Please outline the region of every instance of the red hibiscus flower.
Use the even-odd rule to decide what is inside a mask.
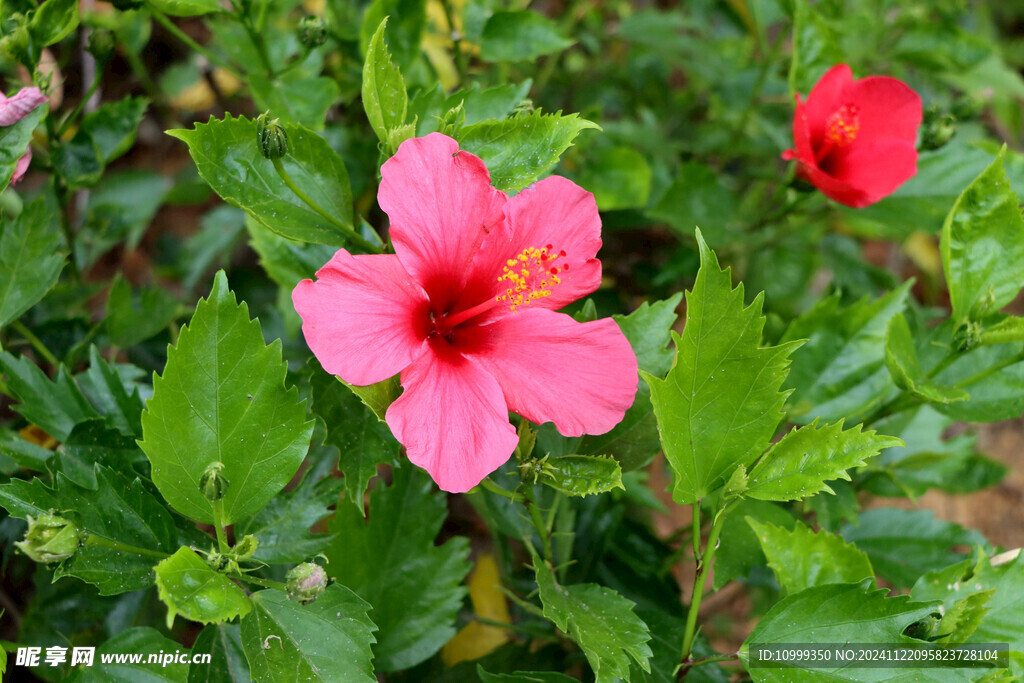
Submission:
[[[388,215],[395,255],[353,255],[341,248],[316,275],[317,279],[300,282],[293,292],[293,304],[302,318],[306,342],[327,371],[356,386],[380,382],[400,372],[404,392],[387,410],[386,421],[413,463],[427,470],[442,490],[466,492],[510,458],[518,438],[507,416],[510,410],[536,423],[551,421],[564,436],[605,433],[621,420],[637,392],[637,361],[628,341],[611,318],[581,324],[556,310],[594,291],[600,283],[600,219],[593,195],[563,177],[548,177],[511,198],[491,186],[486,165],[447,136],[436,133],[404,142],[394,157],[383,165],[378,201]]]
[[[849,66],[840,64],[830,69],[812,89],[804,103],[797,93],[793,132],[795,150],[787,150],[781,157],[798,160],[798,174],[813,184],[828,197],[842,204],[856,208],[868,206],[890,194],[916,173],[917,152],[915,146],[917,131],[922,119],[921,98],[903,82],[889,77],[873,76],[854,81]]]
[[[0,92],[0,127],[10,126],[21,120],[42,103],[48,100],[37,87],[25,87],[9,99]],[[18,160],[10,180],[11,184],[16,183],[25,174],[31,159],[31,150],[27,147],[25,152]]]

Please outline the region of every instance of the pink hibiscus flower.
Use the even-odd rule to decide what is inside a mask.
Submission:
[[[316,275],[318,279],[301,281],[292,293],[307,343],[327,371],[354,385],[369,385],[400,374],[404,392],[388,409],[385,420],[413,463],[427,470],[442,490],[466,492],[510,458],[518,438],[507,416],[510,410],[536,423],[551,421],[566,436],[604,433],[616,426],[633,402],[638,382],[637,361],[628,341],[611,318],[581,324],[556,310],[594,291],[600,283],[600,220],[594,196],[565,178],[554,176],[538,182],[511,198],[491,186],[486,165],[447,136],[438,133],[406,141],[383,167],[378,201],[390,219],[394,255],[353,255],[342,248]]]
[[[21,120],[42,103],[47,101],[46,96],[37,87],[25,87],[9,99],[0,92],[0,127],[10,126]],[[20,180],[28,168],[31,158],[30,148],[26,147],[25,153],[18,159],[10,182],[12,184]]]

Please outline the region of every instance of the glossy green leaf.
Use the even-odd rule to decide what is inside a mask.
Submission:
[[[887,590],[870,590],[865,582],[860,584],[835,584],[812,587],[786,597],[774,605],[759,622],[741,648],[740,657],[746,663],[750,644],[769,645],[783,643],[840,643],[919,644],[923,642],[903,635],[905,628],[935,611],[935,602],[914,602],[908,596],[886,597]],[[764,668],[749,668],[755,681],[817,681],[825,679],[878,681],[880,670],[864,668],[804,668],[797,666],[776,669]]]
[[[478,156],[484,161],[490,173],[492,185],[505,192],[516,192],[538,179],[558,162],[561,156],[582,130],[599,127],[595,124],[574,114],[544,114],[538,110],[531,113],[523,113],[498,121],[487,121],[463,127],[456,135],[461,148]]]
[[[926,572],[958,562],[964,558],[964,553],[952,550],[957,546],[987,545],[985,540],[977,531],[967,530],[956,524],[935,519],[931,510],[906,510],[898,508],[876,508],[860,513],[858,526],[846,525],[841,532],[842,536],[868,555],[878,575],[897,586],[910,586]]]
[[[102,152],[89,130],[79,128],[72,138],[56,147],[52,153],[52,161],[54,170],[65,182],[69,189],[80,189],[94,186],[101,179],[105,166]]]
[[[791,529],[798,523],[792,513],[780,505],[760,500],[749,499],[739,501],[726,517],[722,529],[721,536],[724,540],[721,544],[714,563],[713,582],[716,591],[730,581],[737,579],[747,579],[755,567],[767,566],[767,559],[752,528],[746,522],[747,516],[778,528]]]
[[[170,656],[181,654],[187,660],[189,650],[177,642],[168,638],[155,629],[143,626],[130,628],[114,636],[97,647],[94,654],[92,666],[76,666],[72,668],[73,673],[66,680],[70,683],[187,683],[190,665],[179,663],[146,662],[149,656],[164,653]],[[113,659],[107,663],[103,661],[104,655],[113,656],[126,654],[143,654],[142,660],[137,663]]]
[[[617,678],[628,679],[631,659],[645,671],[650,671],[651,650],[647,643],[651,637],[647,626],[633,611],[634,603],[613,590],[594,583],[560,586],[549,564],[534,554],[533,561],[544,615],[577,643],[583,651],[599,683],[611,682]]]
[[[211,119],[207,124],[197,124],[193,130],[177,129],[166,133],[186,142],[200,174],[225,201],[244,210],[268,228],[290,239],[339,246],[345,244],[345,235],[292,192],[277,173],[271,161],[263,157],[257,141],[255,122],[242,117],[233,119],[229,114],[224,120]],[[323,138],[307,128],[285,124],[284,128],[288,135],[289,153],[280,160],[293,182],[318,205],[345,225],[352,226],[352,208],[349,178],[343,162]]]
[[[217,0],[147,0],[152,3],[154,8],[168,15],[185,17],[201,15],[216,12],[222,12],[223,10]]]
[[[968,400],[947,404],[932,404],[935,409],[957,420],[973,422],[990,422],[1018,418],[1024,410],[1024,366],[1019,345],[1008,344],[982,346],[962,355],[948,368],[939,373],[935,379],[942,384],[959,386],[969,393]]]
[[[816,417],[829,422],[840,420],[862,421],[873,407],[894,392],[895,388],[885,364],[885,336],[889,320],[903,309],[912,282],[908,282],[874,301],[863,299],[845,308],[840,308],[838,295],[820,301],[811,311],[792,322],[782,337],[783,341],[807,339],[807,343],[795,354],[786,387],[794,390],[790,400],[794,407],[792,419],[801,424],[809,423]]]
[[[402,391],[399,376],[395,375],[387,380],[371,385],[363,386],[345,385],[352,393],[359,397],[365,406],[371,409],[380,422],[385,422],[387,408],[401,395]]]
[[[171,553],[178,545],[178,535],[172,518],[165,505],[149,492],[139,479],[131,480],[112,470],[98,467],[95,469],[96,489],[90,490],[77,485],[61,474],[57,475],[55,489],[47,488],[38,478],[30,481],[15,479],[0,487],[0,503],[13,518],[26,519],[29,515],[36,517],[51,510],[74,522],[86,538],[85,543],[57,569],[57,576],[74,576],[97,586],[101,594],[108,595],[144,588],[153,585],[153,558],[92,543],[87,539],[92,536],[115,543],[138,547],[156,553]]]
[[[646,207],[651,191],[652,170],[644,156],[631,147],[618,146],[601,148],[589,155],[577,178],[578,183],[594,195],[600,210],[606,211]]]
[[[743,287],[732,288],[729,270],[723,270],[697,231],[702,264],[692,291],[687,292],[687,320],[683,335],[673,334],[677,350],[675,363],[665,379],[641,372],[649,387],[665,454],[674,473],[673,499],[680,504],[695,502],[722,485],[737,465],[750,465],[768,446],[783,415],[782,409],[787,393],[780,391],[789,362],[788,357],[800,344],[793,341],[776,347],[761,347],[761,334],[765,320],[761,313],[762,294],[745,308]]]
[[[623,489],[621,467],[618,461],[610,456],[584,455],[565,455],[547,458],[543,463],[539,481],[566,495],[573,496],[584,496],[606,492],[616,488]]]
[[[528,10],[515,10],[511,11],[498,11],[491,15],[484,26],[479,54],[483,60],[491,62],[508,62],[529,61],[541,56],[561,51],[573,45],[574,41],[565,36],[554,22],[541,14]]]
[[[901,314],[896,314],[890,321],[887,327],[885,347],[886,363],[893,380],[897,386],[926,401],[936,403],[949,403],[968,399],[969,395],[966,391],[953,387],[939,385],[927,378],[921,366],[910,328],[905,317]]]
[[[276,590],[264,590],[252,595],[253,610],[241,620],[241,640],[255,681],[270,683],[288,680],[320,681],[324,683],[358,681],[374,682],[371,646],[374,642],[375,625],[367,615],[372,607],[346,587],[333,583],[313,604],[303,605],[289,600],[284,592]]]
[[[174,317],[177,306],[177,301],[173,294],[159,287],[143,288],[136,293],[128,283],[118,274],[111,285],[108,296],[105,322],[107,333],[112,343],[121,347],[128,347],[152,337],[167,327]]]
[[[278,494],[253,516],[235,526],[236,539],[251,533],[260,541],[253,559],[270,564],[290,563],[294,564],[306,561],[323,551],[335,536],[329,534],[312,532],[311,528],[330,514],[328,507],[338,501],[342,482],[329,477],[316,482],[312,476],[307,476],[297,488],[286,494]]]
[[[135,141],[138,127],[147,110],[149,101],[140,97],[126,97],[120,100],[101,104],[98,108],[84,115],[81,122],[81,128],[89,132],[98,149],[103,163],[107,164],[125,153]]]
[[[1021,214],[1018,197],[1010,187],[1003,166],[1005,150],[1001,150],[991,165],[964,190],[949,213],[943,226],[940,244],[944,271],[950,296],[953,320],[957,323],[967,320],[978,320],[998,311],[1014,299],[1021,288],[1020,272],[1024,267],[1024,218]]]
[[[843,431],[843,422],[819,427],[817,420],[809,425],[789,432],[766,453],[749,472],[746,496],[757,499],[782,501],[799,500],[822,491],[834,493],[826,482],[835,479],[851,479],[846,470],[865,465],[867,460],[886,448],[903,445],[902,441],[894,437],[879,435],[874,431],[862,431],[862,424]]]
[[[107,423],[125,435],[142,437],[141,414],[144,407],[139,388],[130,376],[137,374],[136,380],[145,375],[144,371],[131,365],[111,364],[101,357],[96,346],[91,346],[89,354],[90,364],[87,371],[76,376],[76,380],[89,401],[104,417]]]
[[[470,568],[466,538],[456,537],[440,546],[434,546],[434,540],[447,514],[445,499],[425,473],[407,463],[394,471],[392,484],[386,488],[379,484],[370,494],[368,519],[364,519],[362,510],[347,505],[338,508],[330,527],[337,537],[325,554],[330,561],[326,566],[328,574],[373,605],[373,618],[379,629],[374,655],[376,670],[394,671],[410,667],[434,655],[455,633],[455,618],[466,592],[463,581]]]
[[[532,84],[532,80],[528,79],[521,83],[508,83],[483,89],[479,83],[474,83],[471,87],[454,92],[446,96],[440,85],[428,91],[421,91],[409,102],[407,118],[417,120],[416,135],[424,135],[439,130],[444,116],[453,109],[460,108],[465,117],[464,124],[469,125],[489,120],[500,120],[513,113],[528,95]]]
[[[0,328],[4,328],[37,303],[56,282],[66,260],[61,250],[61,238],[58,226],[41,198],[24,207],[20,215],[13,219],[0,215]]]
[[[987,325],[981,333],[979,340],[979,344],[1003,344],[1016,343],[1024,341],[1024,318],[1013,316],[1005,316],[996,323]]]
[[[79,21],[79,2],[75,0],[45,0],[33,13],[29,25],[29,29],[36,48],[45,47],[61,41],[77,28]]]
[[[0,351],[0,371],[4,375],[8,393],[21,402],[13,408],[31,423],[36,425],[59,441],[65,440],[76,424],[88,419],[100,417],[62,365],[52,380],[37,366],[25,357],[16,357],[4,351]]]
[[[34,130],[48,112],[48,108],[45,104],[39,106],[13,125],[0,127],[0,191],[7,187],[14,172],[17,163],[27,150]]]
[[[389,18],[391,28],[389,32],[389,50],[396,64],[402,70],[409,69],[420,56],[422,39],[427,22],[426,0],[372,0],[364,14],[359,33],[361,51],[365,56],[369,51],[369,44],[385,18]]]
[[[187,619],[207,624],[224,622],[249,613],[252,606],[244,591],[224,575],[214,570],[192,548],[182,547],[170,557],[159,562],[155,567],[156,583],[160,598],[168,608],[166,623],[168,630],[172,627],[175,615],[180,614]]]
[[[14,465],[7,474],[13,473],[18,468],[26,469],[35,472],[46,472],[46,464],[54,456],[53,452],[21,437],[14,430],[0,429],[0,455],[11,460]]]
[[[672,340],[671,331],[678,317],[676,312],[683,297],[682,293],[677,293],[667,299],[650,303],[645,301],[638,308],[628,315],[618,315],[612,316],[629,341],[637,357],[639,368],[657,377],[663,377],[671,368],[675,352],[668,346]]]
[[[362,514],[364,507],[364,494],[370,480],[376,473],[378,465],[394,463],[399,455],[400,445],[392,435],[386,424],[378,419],[343,382],[325,372],[317,365],[310,380],[313,399],[312,411],[323,420],[327,428],[326,445],[334,446],[340,454],[338,467],[344,475],[346,497]]]
[[[922,576],[912,588],[911,597],[916,600],[942,600],[943,611],[948,614],[961,601],[980,592],[995,591],[985,603],[988,610],[977,627],[965,640],[970,643],[993,642],[1010,643],[1010,649],[1017,652],[1024,652],[1024,622],[1020,617],[1024,608],[1024,558],[1020,555],[1004,564],[995,567],[983,553],[976,562],[968,560],[942,569],[937,569]]]
[[[252,679],[246,657],[241,642],[240,629],[237,624],[210,624],[200,632],[191,649],[194,654],[210,654],[210,662],[206,664],[197,663],[190,665],[188,673],[188,683],[249,683]]]
[[[299,77],[292,74],[271,81],[259,78],[249,81],[258,110],[265,111],[269,110],[273,116],[280,118],[282,122],[301,126],[317,131],[324,129],[327,112],[339,99],[340,93],[337,83],[332,79],[325,76]]]
[[[168,348],[168,360],[162,376],[154,378],[153,396],[141,418],[144,437],[140,444],[152,464],[152,480],[173,508],[199,521],[213,522],[212,505],[200,489],[199,482],[205,470],[217,461],[224,465],[223,474],[229,482],[223,501],[223,524],[229,525],[256,512],[285,486],[297,470],[308,449],[313,423],[305,421],[306,405],[298,400],[298,390],[285,388],[286,365],[281,359],[280,341],[265,346],[259,322],[249,320],[247,305],[237,303],[224,274],[219,272],[208,300],[200,300],[190,324],[180,332],[177,346]]]
[[[838,45],[835,33],[811,2],[804,0],[795,0],[793,4],[793,21],[792,58],[788,77],[790,94],[802,93],[805,97],[820,78],[829,68],[844,61],[844,54]]]
[[[935,634],[942,636],[935,642],[959,644],[964,642],[978,629],[989,610],[988,604],[997,590],[991,589],[970,594],[957,600],[943,614],[941,619],[936,627]]]
[[[389,133],[405,123],[408,106],[408,98],[403,77],[398,67],[392,63],[387,47],[384,43],[384,32],[388,20],[386,16],[380,23],[368,45],[363,69],[362,92],[363,106],[370,124],[381,142],[387,142]]]
[[[749,516],[745,519],[754,531],[771,568],[784,592],[791,594],[816,586],[838,583],[858,583],[865,579],[873,579],[874,573],[867,555],[838,536],[825,531],[816,532],[799,522],[790,530],[767,523],[762,523]]]
[[[695,228],[700,228],[709,245],[714,248],[728,244],[738,237],[732,233],[735,226],[738,201],[737,197],[722,184],[718,176],[705,164],[695,161],[689,161],[682,164],[677,175],[664,193],[647,212],[650,217],[667,224],[682,239],[689,239]]]
[[[100,419],[91,419],[77,424],[63,444],[59,447],[57,461],[59,470],[69,479],[84,488],[95,489],[97,485],[96,474],[93,467],[98,464],[126,474],[133,472],[133,466],[145,464],[146,460],[144,454],[139,449],[133,436],[126,436],[117,430],[109,427],[105,421]]]

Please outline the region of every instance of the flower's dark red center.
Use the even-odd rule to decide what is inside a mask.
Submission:
[[[844,104],[826,119],[825,129],[822,143],[815,153],[815,159],[820,165],[833,151],[849,146],[856,138],[860,128],[859,111],[858,106],[851,104]]]
[[[502,304],[507,305],[513,314],[534,301],[551,295],[553,288],[562,283],[560,275],[569,269],[568,263],[557,263],[567,255],[564,250],[555,252],[553,246],[549,244],[542,248],[528,247],[514,257],[507,259],[502,273],[497,276],[497,281],[506,285],[504,292],[488,298],[479,304],[459,311],[440,315],[431,314],[431,336],[440,335],[453,342],[452,335],[455,328]]]

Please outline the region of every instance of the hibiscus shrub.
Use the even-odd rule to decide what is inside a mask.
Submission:
[[[0,0],[0,499],[3,560],[0,668],[23,681],[566,681],[1013,680],[1024,674],[1024,558],[971,529],[888,499],[975,492],[1000,483],[1008,467],[978,452],[970,424],[1018,418],[1024,411],[1024,223],[1016,190],[1024,190],[1022,10],[1011,3],[857,0],[658,3],[658,7],[571,0],[526,9],[524,3],[426,1]],[[871,669],[839,658],[848,651],[883,658]]]

